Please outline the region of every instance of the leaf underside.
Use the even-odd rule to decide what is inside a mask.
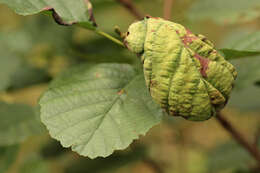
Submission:
[[[151,127],[160,122],[161,116],[161,111],[152,100],[145,86],[143,75],[137,75],[130,65],[120,64],[100,64],[98,65],[83,65],[68,71],[53,81],[49,89],[45,92],[40,100],[41,110],[41,117],[42,121],[47,127],[52,137],[60,141],[64,147],[70,147],[81,155],[93,158],[100,156],[106,157],[111,154],[115,150],[126,148],[130,143],[140,135],[144,135]]]
[[[93,15],[90,11],[89,6],[90,2],[85,0],[67,1],[69,0],[0,0],[0,3],[6,4],[18,14],[23,15],[30,15],[39,13],[45,11],[49,11],[49,10],[58,15],[54,15],[55,20],[61,20],[63,21],[58,21],[59,24],[59,22],[69,24],[80,23],[89,29],[93,29],[94,27],[94,21],[92,21],[92,15]]]

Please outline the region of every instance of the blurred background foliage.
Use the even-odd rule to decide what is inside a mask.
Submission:
[[[233,141],[227,132],[223,130],[213,117],[210,121],[195,123],[186,121],[180,118],[166,117],[162,123],[156,126],[145,136],[136,141],[124,151],[118,151],[107,158],[100,158],[93,160],[79,156],[68,149],[62,148],[58,142],[50,138],[45,128],[39,121],[39,109],[37,105],[38,98],[47,88],[48,84],[55,76],[69,67],[84,62],[94,63],[107,62],[121,62],[138,65],[139,61],[135,55],[90,31],[74,27],[63,27],[58,25],[49,17],[42,15],[22,17],[17,15],[5,6],[0,5],[0,138],[0,173],[81,173],[85,172],[96,173],[133,173],[155,173],[159,172],[180,173],[250,173],[257,172],[254,161],[245,150]],[[206,36],[215,43],[218,48],[237,48],[241,47],[240,43],[250,42],[247,48],[260,50],[260,0],[240,1],[228,0],[215,1],[205,0],[174,0],[171,20],[184,25],[195,33],[200,33]],[[228,105],[224,112],[233,123],[252,141],[258,144],[260,136],[260,57],[249,57],[232,61],[239,73],[235,89]],[[93,2],[95,16],[98,24],[101,29],[117,37],[113,30],[116,24],[125,32],[128,26],[136,19],[114,0],[94,0]],[[142,13],[162,17],[163,11],[163,0],[136,0],[135,4]],[[251,37],[251,41],[242,39]],[[230,9],[229,5],[235,8]],[[257,34],[249,37],[253,33]]]

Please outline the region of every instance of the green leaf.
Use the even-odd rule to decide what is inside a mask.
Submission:
[[[45,160],[38,154],[34,153],[34,154],[28,156],[28,158],[26,158],[21,166],[20,171],[20,173],[45,173],[50,172],[49,163]]]
[[[232,49],[220,49],[220,50],[224,55],[227,60],[237,59],[240,58],[252,56],[260,55],[260,51],[247,51]]]
[[[260,5],[259,0],[205,0],[197,0],[192,6],[188,14],[188,15],[191,20],[197,20],[210,19],[221,24],[232,23],[244,22],[252,20],[258,18],[260,15],[260,10],[259,12]]]
[[[247,34],[241,34],[234,38],[226,43],[225,44],[227,48],[221,49],[220,49],[224,54],[226,59],[230,60],[244,57],[260,55],[260,31],[256,31],[258,32],[254,32]]]
[[[260,80],[258,81],[256,81],[255,84],[256,86],[260,87]]]
[[[10,146],[0,147],[0,172],[3,173],[7,171],[7,170],[10,166],[15,160],[18,152],[19,150],[19,146],[17,145],[14,145]]]
[[[234,142],[228,142],[217,146],[210,151],[208,153],[208,159],[209,157],[208,164],[209,172],[215,172],[222,171],[228,169],[235,169],[240,168],[247,167],[249,163],[253,161],[253,160],[249,153],[242,147],[238,144]]]
[[[260,95],[260,88],[253,84],[260,80],[260,32],[258,31],[256,32],[241,30],[233,31],[225,40],[222,46],[228,49],[232,49],[232,51],[227,51],[226,56],[236,68],[238,72],[238,76],[236,80],[235,87],[231,95],[229,103],[230,106],[236,107],[247,110],[254,110],[259,109]],[[239,57],[241,59],[235,59]]]
[[[237,60],[233,60],[232,63],[236,68],[238,72],[238,76],[235,85],[235,87],[232,93],[229,101],[229,105],[231,106],[240,108],[246,110],[259,110],[260,94],[260,89],[257,85],[253,85],[259,81],[260,79],[260,57],[252,57],[248,58],[245,58]]]
[[[78,66],[68,71],[53,81],[48,90],[44,93],[39,102],[41,106],[41,117],[42,121],[47,127],[52,137],[60,141],[64,147],[72,147],[72,150],[77,152],[81,155],[93,158],[100,156],[105,157],[113,153],[114,150],[123,149],[127,147],[130,143],[140,135],[144,135],[150,128],[160,122],[162,112],[153,101],[146,88],[143,75],[138,75],[130,65],[122,64],[100,64],[96,65],[86,65]]]
[[[132,163],[133,162],[139,161],[146,158],[147,156],[147,149],[145,146],[141,145],[134,145],[134,147],[131,147],[129,150],[121,152],[116,152],[110,156],[106,158],[98,158],[93,160],[82,157],[76,160],[74,160],[68,164],[65,165],[66,173],[81,173],[86,171],[87,170],[91,170],[92,173],[105,172],[118,172],[117,170],[124,166],[126,166]]]
[[[0,57],[0,67],[1,71],[0,76],[0,91],[3,90],[7,89],[10,86],[11,80],[12,75],[15,74],[16,69],[18,68],[20,64],[20,60],[15,56],[12,54],[7,53],[5,52],[6,51],[1,51],[3,49],[0,49],[1,54]]]
[[[43,11],[49,10],[51,8],[55,10],[55,11],[61,19],[63,21],[69,24],[75,23],[79,23],[83,25],[87,28],[90,29],[94,29],[93,22],[89,20],[91,16],[89,14],[90,10],[88,10],[87,1],[83,0],[72,1],[64,0],[22,0],[24,1],[18,0],[0,0],[0,3],[6,4],[7,5],[17,13],[21,15],[30,15],[42,12]]]
[[[0,102],[0,120],[1,118],[0,125],[0,146],[3,146],[17,144],[24,141],[27,138],[33,135],[35,135],[39,134],[43,132],[43,126],[41,125],[39,120],[37,120],[37,115],[34,110],[34,109],[26,105],[18,104],[9,104],[2,102]]]

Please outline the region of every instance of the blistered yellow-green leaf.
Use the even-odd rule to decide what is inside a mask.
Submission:
[[[227,102],[237,74],[235,68],[228,62],[214,49],[214,45],[203,35],[196,35],[192,33],[180,24],[175,23],[158,18],[147,17],[142,21],[136,22],[129,27],[128,35],[125,39],[125,45],[133,52],[141,55],[145,76],[146,84],[153,98],[168,114],[176,116],[181,116],[187,119],[196,121],[209,119],[212,116],[219,110],[224,107]]]

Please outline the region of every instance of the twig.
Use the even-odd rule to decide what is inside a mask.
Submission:
[[[169,20],[171,19],[172,10],[173,0],[164,0],[164,19]]]
[[[108,39],[121,46],[125,48],[125,45],[119,40],[108,34],[104,32],[99,30],[95,30],[96,33],[102,36],[103,36]]]
[[[221,113],[218,113],[216,117],[217,119],[224,129],[226,129],[237,142],[241,145],[250,153],[252,157],[254,157],[257,162],[260,167],[260,153],[258,149],[255,145],[250,144],[248,140],[239,132],[233,126]]]
[[[254,145],[257,146],[259,145],[260,135],[260,126],[259,126],[256,133],[255,137],[255,141]]]
[[[133,16],[139,20],[143,19],[143,14],[142,16],[141,11],[140,13],[132,2],[131,0],[116,0],[116,1],[126,8]]]
[[[161,167],[158,163],[153,160],[149,158],[146,158],[142,161],[151,167],[156,173],[164,173],[163,169]]]

